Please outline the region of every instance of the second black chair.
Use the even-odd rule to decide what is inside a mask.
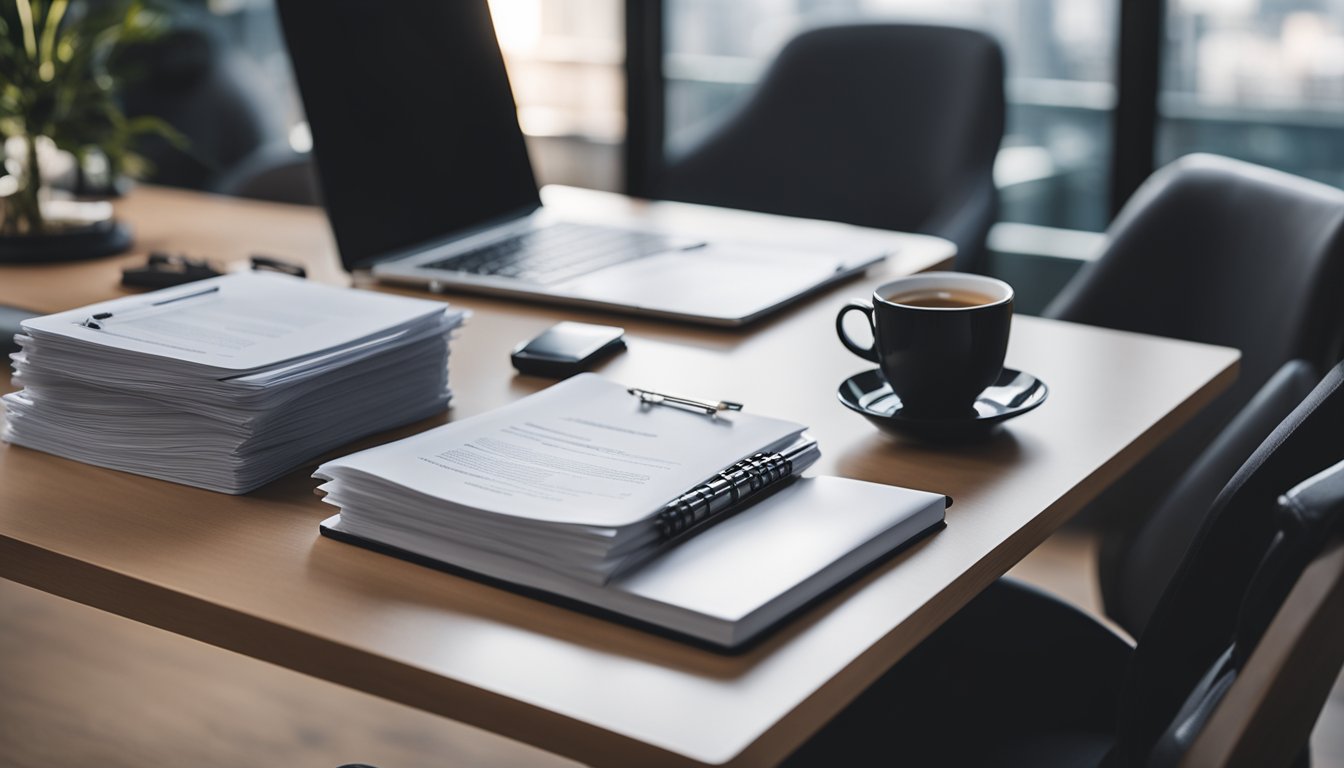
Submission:
[[[1074,322],[1234,347],[1243,352],[1238,377],[1231,388],[1094,502],[1083,515],[1105,530],[1099,573],[1107,612],[1137,636],[1142,624],[1115,607],[1121,603],[1117,574],[1130,552],[1135,533],[1199,452],[1287,360],[1304,359],[1319,372],[1339,361],[1344,340],[1344,303],[1338,300],[1338,287],[1344,283],[1344,192],[1315,182],[1235,160],[1209,155],[1189,155],[1157,171],[1135,194],[1113,223],[1104,255],[1084,269],[1046,309],[1045,316]],[[1225,468],[1225,476],[1205,471],[1203,483],[1181,490],[1183,509],[1204,508],[1264,433],[1260,433]],[[1172,526],[1175,539],[1166,550],[1184,552],[1194,527]],[[1159,576],[1168,577],[1176,562],[1168,555]]]
[[[654,197],[938,235],[958,244],[957,269],[981,269],[985,236],[996,215],[997,197],[991,174],[1005,124],[1003,53],[993,38],[971,30],[922,25],[872,24],[821,28],[802,33],[783,49],[749,100],[729,122],[682,158],[672,160],[654,185]]]

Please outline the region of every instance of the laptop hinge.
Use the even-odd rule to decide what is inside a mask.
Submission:
[[[367,270],[378,264],[403,258],[422,253],[480,233],[530,216],[543,207],[539,201],[527,205],[508,213],[493,217],[474,226],[459,230],[451,234],[394,250],[384,254],[363,259],[355,264],[354,269]]]

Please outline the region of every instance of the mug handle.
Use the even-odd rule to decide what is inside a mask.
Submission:
[[[880,362],[875,346],[861,347],[849,338],[843,326],[843,321],[846,314],[853,310],[862,311],[866,317],[869,326],[874,332],[874,346],[876,338],[873,317],[873,308],[870,303],[856,299],[848,302],[839,312],[836,318],[836,331],[840,340],[848,350],[860,357],[875,363]]]

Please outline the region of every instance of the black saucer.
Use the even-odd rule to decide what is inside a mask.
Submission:
[[[940,442],[954,442],[984,437],[1005,421],[1034,409],[1046,400],[1049,391],[1044,383],[1032,375],[1005,367],[999,378],[978,397],[973,410],[968,409],[965,416],[929,419],[911,417],[903,413],[901,400],[894,394],[878,369],[869,370],[851,377],[841,384],[838,393],[840,403],[864,416],[878,428],[893,435]]]

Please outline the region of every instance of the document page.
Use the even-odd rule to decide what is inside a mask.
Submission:
[[[24,327],[37,336],[57,336],[114,350],[145,354],[235,371],[250,371],[360,341],[365,338],[445,310],[442,303],[328,286],[285,275],[252,272],[231,274],[170,289],[111,301],[24,322]]]
[[[670,406],[645,405],[622,386],[594,374],[579,375],[501,409],[330,462],[317,469],[318,478],[339,479],[347,471],[363,472],[460,506],[539,521],[617,527],[644,519],[675,497],[740,459],[762,450],[776,450],[803,431],[802,425],[745,413],[713,416]]]

